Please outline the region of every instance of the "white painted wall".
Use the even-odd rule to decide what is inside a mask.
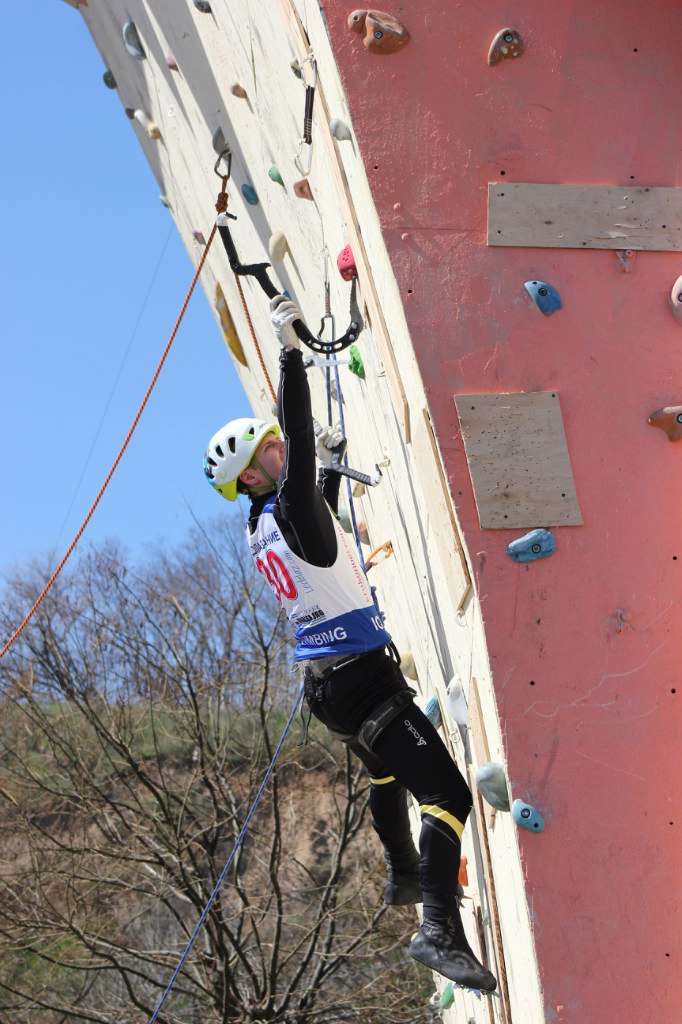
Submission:
[[[358,341],[367,374],[365,382],[341,369],[350,462],[357,468],[372,471],[375,463],[385,463],[383,482],[356,502],[357,517],[366,520],[372,547],[391,539],[395,555],[370,572],[399,650],[413,652],[422,704],[457,672],[467,692],[472,676],[478,683],[491,758],[504,762],[504,750],[493,696],[481,612],[451,523],[452,509],[441,488],[439,463],[433,458],[424,414],[426,401],[398,290],[383,240],[357,141],[337,142],[327,128],[330,115],[349,122],[349,114],[318,5],[302,0],[212,0],[213,14],[200,14],[189,0],[93,0],[79,9],[106,64],[114,73],[122,106],[145,111],[160,128],[161,140],[150,139],[136,119],[131,122],[196,266],[202,251],[191,232],[199,228],[208,239],[220,182],[213,172],[212,134],[220,126],[233,151],[229,208],[238,218],[232,232],[243,262],[268,261],[268,238],[276,230],[285,232],[291,253],[271,276],[297,300],[310,327],[316,329],[324,309],[323,248],[331,254],[331,297],[338,335],[347,329],[349,288],[334,268],[337,253],[350,241],[360,268],[360,294],[370,322]],[[515,829],[509,815],[498,815],[488,833],[511,1000],[512,1019],[519,1024],[545,1021]],[[201,278],[212,307],[216,281],[221,283],[249,364],[236,367],[253,410],[268,416],[271,402],[222,245],[217,237]],[[292,186],[301,176],[293,164],[303,124],[304,86],[291,71],[289,62],[306,54],[306,32],[318,62],[311,185],[314,203],[294,197]],[[472,941],[477,946],[473,906],[480,902],[486,919],[488,902],[478,838],[473,822],[464,835],[471,882],[463,916]],[[252,279],[242,279],[249,309],[270,375],[276,387],[278,347],[271,335],[266,297]],[[472,994],[460,992],[448,1019],[464,1022],[504,1021],[500,999],[478,1001]],[[127,55],[120,29],[129,18],[135,22],[148,57],[142,62]],[[309,371],[316,417],[327,418],[323,369]],[[255,186],[260,205],[248,206],[239,190],[244,182]],[[464,753],[455,724],[447,724],[462,763]],[[246,101],[231,95],[230,86],[236,80],[247,89]],[[272,163],[280,169],[285,188],[267,177]],[[180,71],[170,71],[164,58],[172,52]],[[201,339],[198,344],[222,343],[218,326],[214,339]]]

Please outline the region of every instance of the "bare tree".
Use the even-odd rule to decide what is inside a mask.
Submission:
[[[84,555],[69,576],[60,579],[1,666],[3,728],[0,743],[0,801],[5,821],[0,853],[0,1013],[13,1024],[59,1024],[76,1021],[125,1024],[149,1020],[212,892],[263,778],[300,687],[291,669],[287,630],[232,530],[211,525],[194,533],[186,547],[135,570],[115,546]],[[367,827],[366,782],[347,752],[314,726],[307,746],[297,746],[299,727],[292,731],[223,886],[157,1019],[166,1024],[226,1024],[430,1021],[429,980],[403,952],[415,919],[410,912],[381,907],[380,847]],[[7,634],[42,586],[36,569],[8,585],[2,620]]]

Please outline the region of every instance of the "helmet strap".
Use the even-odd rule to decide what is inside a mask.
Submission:
[[[269,483],[258,486],[248,486],[249,493],[257,496],[266,493],[276,490],[277,484],[277,480],[273,478],[261,464],[258,459],[254,456],[248,466],[254,466],[266,479]]]

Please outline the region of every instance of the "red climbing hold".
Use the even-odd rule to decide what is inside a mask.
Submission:
[[[394,53],[405,47],[410,39],[410,34],[396,18],[386,13],[374,10],[356,10],[349,15],[347,24],[352,31],[363,36],[363,44],[369,52],[382,55]]]
[[[337,258],[337,266],[343,280],[349,281],[357,277],[357,269],[353,253],[350,245],[346,245],[341,251]]]
[[[306,177],[293,184],[293,189],[296,196],[303,199],[313,200],[312,191]]]

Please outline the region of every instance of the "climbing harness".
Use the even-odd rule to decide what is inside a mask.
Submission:
[[[342,351],[353,343],[362,331],[364,325],[357,302],[356,282],[354,279],[351,286],[350,303],[350,313],[351,321],[345,334],[340,338],[332,342],[323,342],[316,337],[302,320],[294,320],[293,327],[297,336],[301,342],[314,351],[325,354]],[[241,264],[229,227],[229,219],[237,220],[233,214],[221,213],[216,220],[216,226],[220,234],[232,270],[236,276],[251,276],[256,279],[270,300],[280,293],[268,277],[269,263]]]
[[[294,69],[296,74],[304,81],[303,66],[308,62],[312,69],[312,84],[306,84],[303,132],[294,161],[299,172],[305,177],[310,173],[312,161],[312,124],[313,108],[317,78],[317,66],[312,50],[303,60],[297,63],[298,70]]]
[[[245,836],[247,829],[274,769],[286,737],[294,720],[305,691],[301,688],[264,778],[244,821],[243,825],[235,841],[233,848],[201,915],[173,973],[148,1023],[154,1024],[184,965],[228,873],[231,867],[237,852]]]

